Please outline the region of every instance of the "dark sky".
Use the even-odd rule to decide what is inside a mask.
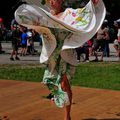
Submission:
[[[111,20],[112,19],[115,20],[120,18],[120,0],[104,0],[104,1],[107,11],[111,13],[111,16],[109,16]]]
[[[0,5],[0,17],[2,17],[5,23],[5,24],[9,24],[12,19],[14,16],[14,12],[17,7],[21,4],[20,0],[2,0],[2,3]]]
[[[20,4],[22,4],[21,0],[2,0],[2,3],[0,5],[0,18],[1,16],[4,20],[6,24],[7,22],[9,24],[11,20],[14,16],[14,12]],[[111,16],[107,16],[109,20],[110,19],[114,19],[112,20],[119,18],[120,16],[120,12],[118,11],[117,13],[117,8],[119,11],[120,7],[120,0],[104,0],[107,11],[111,13]]]

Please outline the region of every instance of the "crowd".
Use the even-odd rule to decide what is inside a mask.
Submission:
[[[78,62],[83,61],[89,62],[89,56],[95,56],[94,62],[103,61],[104,59],[102,58],[106,57],[110,57],[110,52],[109,43],[113,43],[113,47],[115,48],[116,52],[116,58],[117,56],[119,61],[120,59],[120,19],[119,19],[115,21],[114,22],[112,26],[109,26],[107,19],[106,21],[105,19],[101,27],[93,38],[89,40],[83,45],[76,49],[77,54],[77,58]],[[98,53],[100,56],[100,61],[98,58]]]
[[[11,43],[12,48],[11,46],[12,51],[10,56],[10,60],[14,61],[15,60],[20,60],[20,56],[19,58],[18,55],[21,56],[25,56],[29,54],[33,55],[33,54],[37,52],[37,51],[34,47],[34,42],[37,41],[38,41],[41,46],[42,44],[42,39],[41,35],[36,32],[35,31],[31,29],[27,29],[27,28],[22,26],[17,23],[15,19],[14,18],[11,22],[10,28],[9,32],[3,25],[5,24],[3,24],[3,20],[1,17],[0,22],[0,26],[1,24],[0,31],[0,42],[1,41],[5,41],[7,42],[8,40],[12,42]],[[1,42],[0,43],[0,51],[2,51],[2,47]],[[17,51],[19,50],[20,52]]]
[[[105,19],[101,27],[94,37],[86,42],[81,46],[78,48],[76,48],[77,57],[77,61],[79,62],[82,61],[89,62],[89,58],[90,56],[94,56],[96,58],[92,61],[96,62],[105,60],[102,58],[107,57],[111,56],[110,55],[110,52],[109,43],[113,43],[113,47],[115,48],[116,52],[116,58],[117,56],[119,61],[120,57],[120,19],[119,19],[115,21],[114,22],[112,26],[109,26],[107,19],[106,21]],[[7,41],[10,40],[12,44],[12,50],[10,58],[10,60],[20,60],[20,58],[18,56],[18,48],[20,51],[20,56],[24,56],[30,54],[34,54],[36,51],[34,47],[34,41],[40,42],[39,43],[41,46],[42,44],[42,38],[40,34],[31,29],[28,29],[18,24],[14,19],[11,21],[10,30],[7,30],[4,25],[3,23],[3,19],[1,17],[0,20],[0,51],[2,51],[2,47],[1,42],[3,40]],[[98,53],[100,56],[100,61],[98,58]]]
[[[18,48],[21,48],[20,52],[20,56],[26,56],[28,54],[34,54],[36,51],[34,47],[34,41],[39,41],[41,46],[41,35],[36,32],[35,31],[31,29],[26,29],[28,28],[19,25],[15,20],[14,18],[11,23],[12,37],[12,50],[13,48],[11,55],[10,60],[14,60],[14,57],[13,57],[15,54],[15,58],[16,60],[20,60],[20,58],[18,56]]]

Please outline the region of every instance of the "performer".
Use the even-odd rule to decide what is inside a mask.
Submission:
[[[75,71],[75,67],[77,64],[76,54],[74,50],[81,45],[91,38],[93,37],[100,27],[101,26],[105,16],[106,11],[103,3],[102,0],[90,0],[90,2],[83,8],[74,9],[70,8],[63,9],[63,4],[66,0],[47,0],[47,5],[48,3],[50,7],[50,11],[48,11],[40,7],[33,5],[23,5],[18,8],[15,13],[15,18],[18,23],[24,26],[34,30],[43,35],[42,41],[43,43],[42,51],[40,57],[40,63],[44,63],[46,64],[46,68],[43,79],[43,83],[47,85],[51,92],[52,96],[52,98],[51,98],[58,107],[65,108],[65,111],[64,120],[71,120],[70,111],[71,113],[72,96],[72,92],[70,84],[70,80],[73,78]]]

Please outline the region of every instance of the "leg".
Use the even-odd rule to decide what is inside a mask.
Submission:
[[[21,52],[21,56],[23,56],[23,55],[24,51],[23,53],[24,49],[23,45],[22,44]]]
[[[99,41],[95,39],[93,49],[95,58],[96,59],[92,61],[98,61],[98,58],[97,51],[99,47]]]
[[[119,42],[118,49],[118,58],[120,61],[120,44]]]
[[[104,55],[104,51],[101,52],[101,58],[100,60],[102,63]]]
[[[98,60],[97,50],[94,50],[95,61],[94,59],[93,61],[97,62]]]
[[[64,120],[71,120],[70,114],[71,110],[72,97],[72,93],[70,84],[66,75],[67,74],[64,74],[62,80],[61,84],[63,91],[67,92],[69,97],[70,103],[70,105],[65,106],[65,113]]]
[[[103,61],[104,53],[105,48],[106,44],[106,43],[104,39],[100,41],[101,53],[101,61]]]
[[[13,51],[12,49],[10,60],[14,60],[13,55],[14,57],[15,51],[15,46],[12,46],[13,48],[12,47]]]
[[[118,45],[113,45],[113,46],[115,49],[117,53],[116,52],[116,56],[118,56]]]
[[[16,60],[20,60],[20,58],[18,56],[18,50],[16,48],[15,54],[15,58]]]
[[[78,48],[76,48],[77,58],[78,61],[80,61],[80,49]]]
[[[92,56],[93,54],[93,48],[91,47],[89,47],[89,56]]]
[[[104,52],[104,56],[109,57],[109,41],[107,40],[105,40],[105,45]]]
[[[13,54],[14,56],[14,49],[11,54],[10,60],[14,61]]]
[[[84,47],[85,57],[85,61],[88,61],[89,59],[89,48],[88,47]]]

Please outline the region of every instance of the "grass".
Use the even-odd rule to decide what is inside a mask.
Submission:
[[[120,90],[120,63],[110,63],[104,62],[106,63],[96,63],[86,64],[82,64],[77,67],[76,72],[74,79],[72,83],[74,85],[87,87],[94,88],[111,89],[116,90]]]
[[[37,65],[38,66],[34,65],[35,66],[31,65],[28,66],[24,65],[23,66],[17,65],[3,65],[5,66],[0,66],[0,79],[14,80],[27,81],[34,82],[38,82],[42,81],[43,73],[44,75],[44,68],[41,68],[41,66]]]
[[[76,71],[75,76],[71,83],[75,86],[80,86],[94,88],[109,89],[116,90],[120,90],[120,63],[114,63],[105,62],[101,63],[92,63],[80,64],[77,68],[76,66]],[[42,81],[42,79],[44,71],[44,67],[41,67],[41,65],[22,65],[24,66],[16,65],[0,65],[0,79],[8,79],[25,81],[38,82]]]

